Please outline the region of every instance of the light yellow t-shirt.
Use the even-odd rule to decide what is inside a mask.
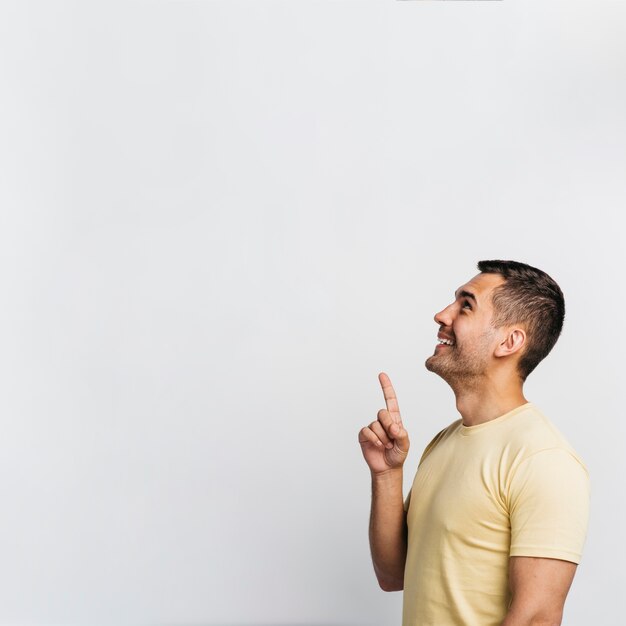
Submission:
[[[424,450],[411,488],[403,505],[407,511],[408,545],[403,594],[403,626],[500,626],[511,600],[508,584],[508,556],[550,557],[580,563],[587,532],[590,497],[590,486],[587,468],[574,450],[537,406],[529,402],[487,422],[467,428],[459,419],[437,434]]]

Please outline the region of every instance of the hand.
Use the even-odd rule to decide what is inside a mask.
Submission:
[[[377,415],[377,420],[360,430],[358,439],[365,459],[373,474],[380,474],[392,469],[401,469],[407,456],[410,444],[407,432],[403,426],[394,389],[388,376],[384,373],[379,373],[379,379],[384,395],[387,408],[379,411]]]

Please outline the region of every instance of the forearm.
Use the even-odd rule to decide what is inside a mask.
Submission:
[[[407,527],[403,496],[403,474],[401,468],[397,470],[391,470],[381,475],[372,474],[372,501],[369,531],[370,548],[375,572],[380,585],[386,591],[402,590],[407,550]]]

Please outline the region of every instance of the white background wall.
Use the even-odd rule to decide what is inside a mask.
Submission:
[[[385,370],[394,382],[412,444],[404,479],[407,494],[422,450],[435,433],[458,417],[450,389],[422,365],[436,344],[433,314],[451,301],[454,289],[474,275],[478,259],[511,258],[542,268],[559,281],[568,307],[563,335],[549,358],[527,379],[526,396],[542,408],[587,463],[592,481],[592,511],[585,552],[566,605],[564,625],[623,624],[624,496],[624,211],[626,187],[626,3],[599,1],[444,2],[258,0],[189,2],[5,2],[0,5],[0,423],[0,618],[4,624],[400,624],[402,595],[377,588],[367,542],[371,482],[356,436],[384,405],[376,374]]]

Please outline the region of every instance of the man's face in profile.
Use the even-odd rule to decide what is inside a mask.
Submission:
[[[440,326],[438,336],[452,341],[453,345],[437,344],[433,355],[426,360],[425,365],[427,369],[439,375],[450,384],[460,384],[470,386],[484,376],[491,364],[492,355],[498,339],[496,330],[491,324],[493,313],[491,299],[492,291],[506,281],[500,274],[480,273],[457,289],[454,301],[434,316],[435,321]]]

